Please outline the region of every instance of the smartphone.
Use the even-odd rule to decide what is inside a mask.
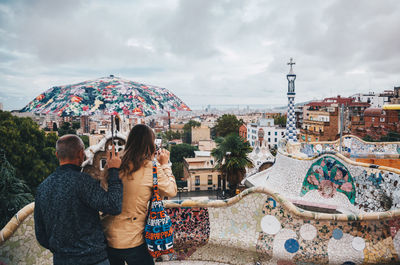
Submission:
[[[162,147],[162,139],[155,139],[156,152],[157,151],[159,151]]]

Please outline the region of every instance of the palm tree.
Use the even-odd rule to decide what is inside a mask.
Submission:
[[[34,200],[29,188],[24,182],[24,181],[16,177],[15,173],[15,169],[7,160],[4,153],[0,149],[0,229],[6,225],[8,221],[12,218],[14,214],[24,207],[26,205]]]
[[[216,158],[216,164],[215,168],[221,171],[226,178],[230,185],[231,191],[234,193],[238,185],[244,177],[246,171],[246,167],[253,167],[253,164],[246,154],[250,153],[253,148],[238,135],[233,133],[223,138],[216,138],[217,148],[213,149],[211,154]]]

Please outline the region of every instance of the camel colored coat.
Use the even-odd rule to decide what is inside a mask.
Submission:
[[[118,249],[123,249],[137,247],[145,242],[143,234],[144,230],[148,207],[148,203],[152,195],[153,180],[152,171],[152,161],[147,161],[139,170],[133,173],[133,179],[129,179],[121,173],[121,177],[123,184],[123,192],[122,213],[116,216],[107,216],[103,221],[104,232],[106,236],[109,246]],[[167,165],[160,166],[157,162],[158,180],[158,185],[160,196],[174,197],[177,192],[177,186],[171,168]]]

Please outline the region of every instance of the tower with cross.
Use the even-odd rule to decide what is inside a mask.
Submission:
[[[297,142],[296,120],[295,113],[294,105],[295,91],[295,82],[296,76],[293,71],[293,66],[295,63],[291,57],[290,60],[287,64],[290,65],[290,70],[287,76],[288,84],[288,90],[287,94],[288,98],[287,119],[285,137],[288,141]]]

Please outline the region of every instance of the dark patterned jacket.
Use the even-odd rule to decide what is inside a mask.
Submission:
[[[99,211],[113,215],[118,215],[122,209],[122,197],[123,193],[121,180],[119,178],[117,169],[109,169],[108,192],[104,191],[100,186],[99,181],[95,180],[88,174],[80,172],[81,168],[75,165],[68,164],[60,167],[39,185],[35,201],[35,207],[34,214],[36,238],[41,245],[50,250],[53,254],[53,261],[55,265],[74,264],[95,264],[107,258],[106,243],[99,217]]]

